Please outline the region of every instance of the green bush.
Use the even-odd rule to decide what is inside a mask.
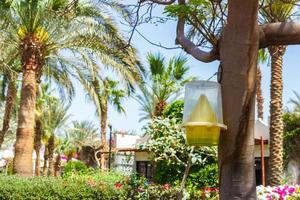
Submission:
[[[65,166],[63,170],[63,176],[66,177],[72,175],[82,175],[90,173],[93,170],[90,168],[82,162],[80,161],[69,161]]]
[[[160,200],[170,200],[175,199],[178,191],[178,187],[171,184],[165,184],[161,185],[148,182],[146,179],[137,177],[136,175],[129,176],[124,176],[114,172],[105,172],[96,171],[85,175],[75,175],[62,178],[52,177],[44,177],[24,178],[16,176],[0,176],[0,200],[82,200]],[[185,191],[185,199],[199,200],[206,199],[211,199],[209,198],[203,198],[202,191],[198,189],[193,191],[189,189],[190,190]]]
[[[24,178],[19,177],[15,176],[0,176],[0,200],[9,200],[7,199],[16,200],[79,200],[83,199],[88,200],[107,199],[118,200],[122,195],[122,190],[116,190],[114,186],[114,180],[110,182],[95,178],[91,176],[75,176],[63,179],[63,178],[46,177]]]
[[[188,176],[186,184],[187,188],[193,188],[196,190],[207,187],[217,188],[218,186],[218,167],[216,162],[212,161],[211,163],[204,165],[198,165],[192,166],[192,167]],[[154,181],[157,183],[162,184],[168,183],[172,184],[179,185],[183,175],[184,168],[181,166],[172,164],[168,164],[164,161],[158,161],[156,167],[156,172],[154,177]]]

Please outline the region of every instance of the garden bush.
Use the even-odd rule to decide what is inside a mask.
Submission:
[[[87,165],[80,161],[69,161],[64,167],[63,172],[63,176],[65,177],[70,176],[75,174],[78,175],[82,175],[90,173],[93,169],[88,167]]]
[[[0,200],[9,200],[7,199],[15,200],[78,200],[85,199],[89,200],[106,199],[115,199],[122,199],[122,192],[124,191],[115,189],[115,183],[118,178],[119,181],[119,176],[114,176],[107,180],[107,177],[112,174],[108,174],[103,177],[99,176],[71,176],[67,178],[44,177],[24,178],[19,177],[15,176],[0,176]]]
[[[171,184],[157,184],[147,181],[145,178],[139,177],[134,174],[128,177],[114,172],[107,172],[93,171],[84,175],[75,175],[61,178],[55,177],[40,177],[24,178],[16,176],[6,175],[0,175],[0,200],[80,200],[150,200],[171,200],[176,198],[178,190],[178,186]],[[184,195],[185,199],[199,200],[208,199],[216,199],[217,194],[213,188],[206,188],[205,190],[197,188],[190,188],[184,191]]]

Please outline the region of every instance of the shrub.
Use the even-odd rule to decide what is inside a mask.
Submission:
[[[92,168],[90,168],[82,162],[80,161],[69,161],[65,166],[63,172],[63,176],[65,177],[76,174],[77,175],[82,175],[90,173],[92,170]]]
[[[157,200],[155,199],[163,200],[176,199],[176,197],[178,190],[176,187],[173,187],[169,184],[159,185],[152,183],[148,182],[145,178],[141,177],[140,179],[136,174],[132,174],[131,176],[121,182],[118,182],[116,185],[117,188],[121,188],[125,190],[125,199],[144,200]]]
[[[178,187],[172,184],[165,184],[161,185],[148,182],[146,179],[137,177],[134,173],[131,177],[121,175],[114,172],[106,172],[94,171],[89,174],[69,176],[64,178],[50,177],[44,177],[24,178],[16,176],[0,176],[0,200],[77,200],[81,199],[86,200],[161,200],[169,200],[176,199]],[[185,199],[199,200],[206,199],[214,199],[212,198],[207,198],[207,195],[211,197],[213,193],[205,193],[201,190],[198,189],[189,193],[185,190],[184,195]]]
[[[63,179],[63,178],[46,177],[24,178],[19,177],[15,176],[0,176],[0,200],[5,200],[9,199],[16,200],[64,200],[99,199],[110,199],[114,200],[121,199],[118,197],[122,196],[122,191],[117,190],[113,187],[114,183],[109,184],[106,182],[92,177],[86,176],[75,176]]]

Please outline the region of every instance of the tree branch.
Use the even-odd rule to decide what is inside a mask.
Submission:
[[[169,5],[175,2],[175,0],[167,0],[169,1],[165,0],[141,0],[140,3],[147,2],[145,1],[150,1],[154,3],[156,3],[162,5]]]
[[[260,27],[260,43],[259,47],[261,48],[265,48],[272,45],[291,45],[300,44],[300,22],[282,22],[278,23],[273,23],[262,25]]]
[[[218,59],[218,54],[216,50],[217,49],[213,49],[209,52],[207,52],[200,50],[198,46],[196,45],[186,37],[185,36],[184,30],[185,24],[185,16],[182,14],[178,16],[177,31],[176,44],[180,44],[184,50],[198,60],[206,63],[211,62]],[[179,5],[185,5],[185,0],[179,0]]]

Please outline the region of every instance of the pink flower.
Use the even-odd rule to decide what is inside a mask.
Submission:
[[[60,156],[60,157],[62,161],[67,161],[67,156],[63,155]]]
[[[171,187],[171,185],[167,183],[163,185],[163,187],[165,190],[169,190]]]

